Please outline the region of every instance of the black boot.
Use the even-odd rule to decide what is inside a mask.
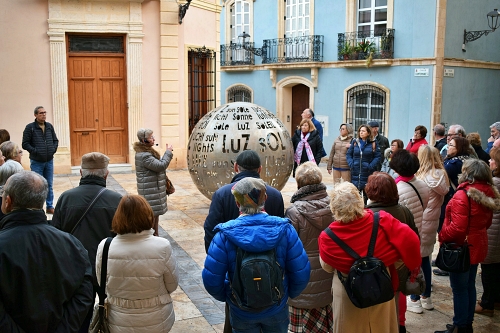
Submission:
[[[399,333],[406,333],[407,331],[406,332],[406,327],[403,325],[399,325]]]
[[[468,332],[466,327],[459,327],[451,324],[447,324],[446,327],[448,329],[441,331],[435,331],[435,333],[466,333]]]
[[[468,324],[466,326],[466,333],[473,333],[473,330],[472,323]]]

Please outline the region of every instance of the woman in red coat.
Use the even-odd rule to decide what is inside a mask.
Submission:
[[[362,256],[366,255],[371,234],[374,217],[374,213],[370,210],[364,208],[363,200],[358,190],[352,183],[344,182],[337,185],[331,194],[330,208],[336,220],[327,227],[356,252]],[[399,329],[396,313],[395,302],[392,300],[366,308],[358,308],[352,304],[343,286],[338,277],[334,275],[332,288],[333,298],[333,317],[334,333],[347,332],[398,333]],[[420,267],[421,260],[419,239],[415,232],[385,211],[379,211],[379,227],[373,256],[383,261],[390,271],[394,289],[398,286],[399,281],[393,264],[401,258],[410,271]],[[328,272],[339,271],[346,276],[355,260],[341,248],[323,231],[318,238],[321,266]]]
[[[422,125],[417,125],[419,126],[416,126],[414,131],[414,135],[408,144],[406,148],[406,150],[418,155],[418,151],[419,147],[423,145],[427,145],[428,143],[425,138],[427,133],[427,131],[426,127]]]
[[[434,332],[437,333],[461,333],[472,332],[472,325],[477,297],[476,293],[475,282],[478,264],[486,258],[488,246],[487,230],[492,222],[493,211],[500,209],[500,197],[493,187],[491,171],[486,163],[477,159],[470,159],[463,162],[462,173],[458,179],[459,185],[456,192],[446,207],[444,224],[439,234],[439,241],[448,243],[452,242],[461,245],[467,240],[470,245],[470,269],[462,273],[450,272],[450,283],[453,295],[454,310],[453,325],[447,325],[448,330]]]

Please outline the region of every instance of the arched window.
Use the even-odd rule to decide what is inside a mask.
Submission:
[[[236,85],[238,86],[234,86],[227,90],[227,103],[238,102],[247,102],[251,103],[252,101],[252,92],[246,87],[242,85]]]
[[[363,124],[366,124],[371,121],[378,121],[380,124],[379,133],[383,135],[387,132],[386,121],[386,92],[378,87],[364,84],[355,87],[347,91],[347,107],[346,122],[352,124],[356,133],[359,126]]]

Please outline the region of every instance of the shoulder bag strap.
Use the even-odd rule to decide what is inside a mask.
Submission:
[[[101,269],[100,284],[99,289],[98,287],[99,305],[99,310],[101,317],[104,313],[104,309],[105,311],[104,305],[106,296],[105,292],[106,286],[107,266],[108,256],[110,244],[113,239],[112,237],[108,237],[104,245],[103,250]]]
[[[424,206],[423,201],[419,193],[415,187],[414,185],[407,181],[404,182],[408,184],[414,189],[414,190],[416,193],[419,199],[422,206],[423,208]]]
[[[96,202],[99,197],[106,191],[106,187],[105,187],[100,190],[89,205],[86,210],[78,221],[73,228],[70,233],[73,234],[73,233],[79,225],[80,223],[87,214],[91,209]]]
[[[367,256],[372,257],[373,255],[377,237],[378,233],[379,221],[379,212],[375,212],[374,214],[374,218],[373,223],[372,232],[369,245],[368,250]]]
[[[328,227],[323,231],[336,243],[348,254],[355,259],[360,259],[360,256],[351,248],[344,242]]]

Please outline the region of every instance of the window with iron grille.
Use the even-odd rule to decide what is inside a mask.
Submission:
[[[215,60],[216,52],[203,47],[201,48],[188,48],[188,81],[189,133],[190,135],[194,127],[201,118],[215,107],[216,85],[216,65]]]
[[[234,86],[227,90],[227,103],[238,102],[247,102],[251,103],[252,101],[252,92],[246,87],[242,85],[236,85],[238,86]]]
[[[380,123],[379,132],[380,134],[385,135],[386,131],[386,92],[378,87],[370,85],[359,85],[347,91],[347,105],[346,122],[352,124],[355,132],[356,132],[360,125],[365,124],[371,121],[376,121]]]

